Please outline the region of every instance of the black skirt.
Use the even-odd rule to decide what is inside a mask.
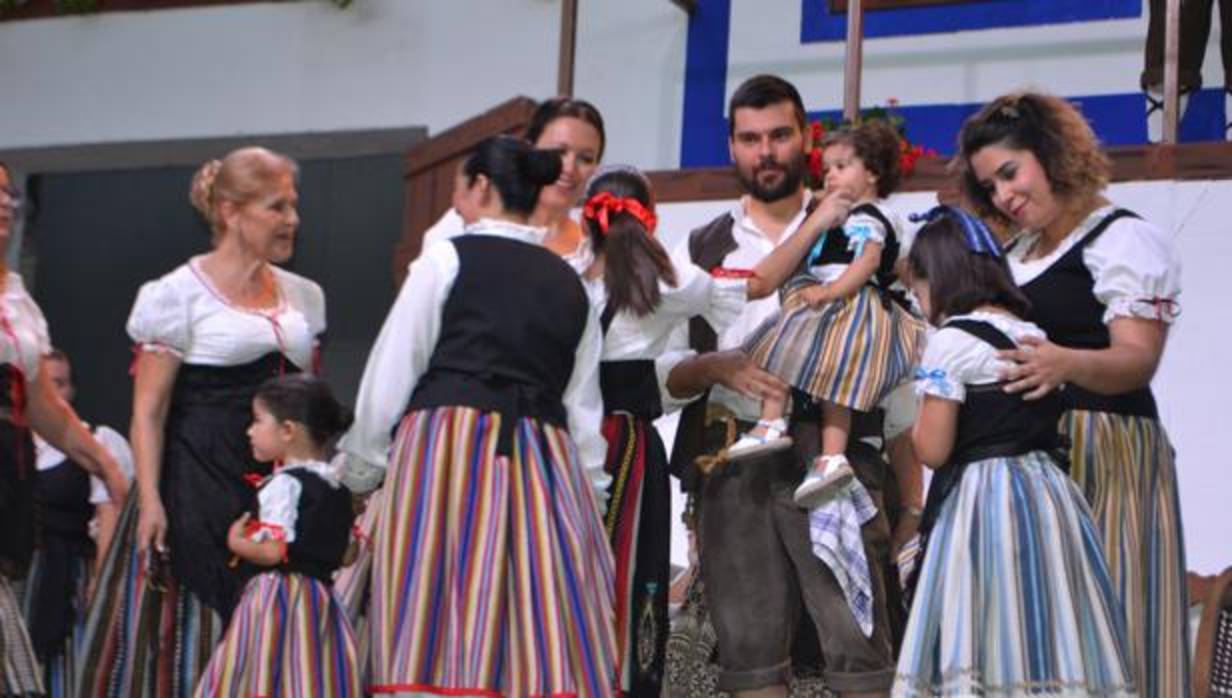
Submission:
[[[252,399],[259,385],[270,378],[298,368],[275,352],[245,365],[221,367],[182,365],[177,376],[166,425],[160,491],[168,522],[167,542],[170,549],[171,570],[175,579],[226,620],[242,592],[243,578],[227,565],[231,556],[225,543],[230,525],[244,512],[256,510],[255,479],[269,474],[272,465],[255,462],[246,432],[252,420]]]

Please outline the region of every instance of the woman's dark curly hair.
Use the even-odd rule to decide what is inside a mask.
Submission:
[[[993,205],[990,190],[981,183],[971,167],[971,159],[983,148],[992,145],[1030,151],[1041,164],[1054,194],[1065,204],[1083,204],[1093,200],[1107,185],[1111,172],[1111,161],[1102,150],[1093,130],[1075,106],[1059,97],[1031,92],[1018,92],[998,97],[965,122],[959,136],[959,167],[964,198],[982,216],[1005,224],[1011,221]]]

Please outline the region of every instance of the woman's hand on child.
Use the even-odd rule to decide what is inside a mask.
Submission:
[[[1001,359],[1010,361],[1015,364],[1003,372],[1002,377],[1009,382],[1004,391],[1011,393],[1024,393],[1023,398],[1027,400],[1040,399],[1056,389],[1062,389],[1069,376],[1069,351],[1044,339],[1035,337],[1024,337],[1019,343],[1019,349],[999,351],[998,355]]]

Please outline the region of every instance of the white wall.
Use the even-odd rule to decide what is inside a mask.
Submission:
[[[1183,269],[1182,315],[1170,333],[1162,363],[1153,383],[1165,427],[1177,451],[1179,480],[1189,569],[1206,574],[1215,574],[1232,564],[1232,545],[1228,540],[1227,508],[1231,487],[1232,460],[1227,442],[1229,399],[1232,394],[1232,372],[1225,357],[1232,342],[1232,311],[1226,287],[1232,250],[1226,222],[1232,213],[1232,180],[1185,182],[1140,182],[1111,185],[1108,196],[1115,202],[1128,207],[1170,233],[1181,254]],[[689,230],[708,221],[733,205],[730,201],[660,205],[660,233],[669,248],[683,240]],[[889,203],[901,213],[924,210],[935,204],[935,193],[914,193],[894,195]],[[676,494],[672,561],[685,565],[686,546],[683,529],[678,523],[684,500]],[[658,426],[668,444],[674,432],[675,421],[667,418]]]
[[[0,23],[0,151],[54,146],[276,134],[316,133],[425,126],[434,134],[519,94],[541,99],[555,93],[560,13],[559,0],[360,0],[342,11],[323,0],[141,12],[117,13]],[[595,100],[608,118],[612,159],[674,167],[677,154],[687,16],[666,0],[580,3],[575,94]]]

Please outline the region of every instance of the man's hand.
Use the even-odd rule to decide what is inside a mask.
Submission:
[[[759,400],[784,395],[788,392],[789,386],[776,376],[757,366],[746,354],[738,350],[727,350],[704,355],[708,363],[707,370],[711,384],[719,384],[753,399]]]

